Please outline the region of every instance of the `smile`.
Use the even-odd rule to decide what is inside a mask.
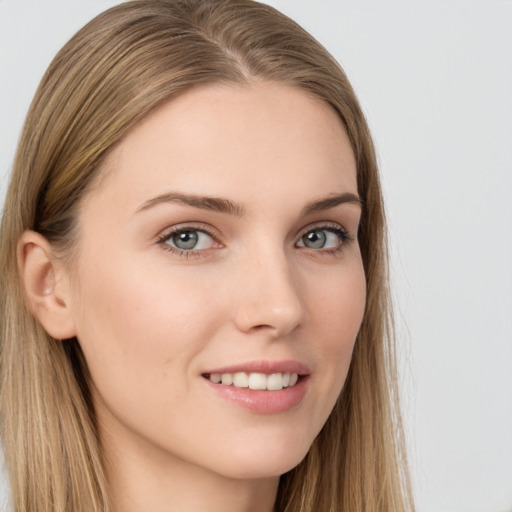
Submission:
[[[238,388],[248,388],[252,390],[259,390],[278,391],[286,388],[295,386],[299,379],[299,374],[287,372],[285,373],[276,373],[268,374],[257,372],[237,372],[235,373],[216,373],[206,374],[205,377],[215,384],[219,384],[225,386],[232,386]]]

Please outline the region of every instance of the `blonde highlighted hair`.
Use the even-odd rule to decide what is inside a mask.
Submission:
[[[141,120],[159,106],[193,87],[216,83],[245,84],[254,79],[287,84],[304,90],[331,105],[345,125],[356,159],[358,190],[364,204],[359,239],[367,283],[367,305],[346,384],[330,417],[304,460],[294,469],[281,477],[276,506],[278,512],[405,512],[413,509],[403,446],[387,280],[387,256],[384,212],[375,154],[367,124],[346,75],[326,50],[297,24],[269,6],[246,0],[138,0],[121,4],[103,13],[80,30],[55,57],[41,82],[27,116],[15,160],[1,226],[0,250],[1,286],[1,367],[0,414],[1,436],[16,512],[112,512],[103,458],[89,393],[87,368],[77,340],[55,340],[46,333],[25,306],[16,256],[17,243],[24,230],[35,230],[44,235],[64,258],[73,251],[80,201],[100,172],[105,155]]]

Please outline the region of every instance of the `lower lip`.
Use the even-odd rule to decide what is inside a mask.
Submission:
[[[213,391],[217,393],[223,398],[251,411],[262,414],[275,414],[287,411],[298,405],[303,399],[306,393],[308,384],[308,376],[302,376],[294,386],[277,391],[255,390],[248,388],[240,388],[214,383],[207,379],[204,379]]]

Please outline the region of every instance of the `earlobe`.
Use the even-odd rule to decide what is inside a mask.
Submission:
[[[33,231],[25,231],[18,243],[18,261],[20,273],[24,288],[27,305],[49,335],[57,339],[68,339],[76,335],[74,322],[71,307],[69,283],[66,270],[61,262],[54,257],[53,250],[50,243],[41,235]]]

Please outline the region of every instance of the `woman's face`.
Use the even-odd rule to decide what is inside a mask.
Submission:
[[[226,477],[249,479],[280,475],[300,462],[327,419],[344,384],[365,303],[365,279],[357,238],[360,207],[358,202],[354,156],[340,120],[330,107],[292,87],[258,82],[246,87],[215,86],[194,90],[165,105],[140,124],[111,152],[103,167],[103,177],[86,196],[81,209],[77,261],[73,269],[73,323],[91,373],[93,397],[101,433],[109,450],[132,462],[141,456],[162,466],[189,464]]]

